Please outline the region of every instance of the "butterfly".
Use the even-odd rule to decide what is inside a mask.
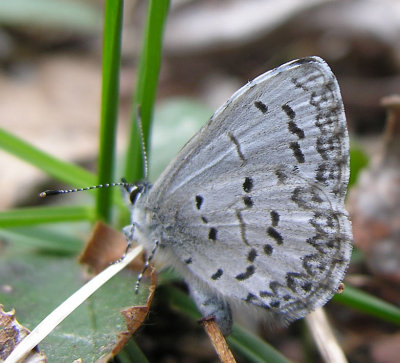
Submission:
[[[129,186],[131,209],[131,223],[124,230],[130,241],[134,240],[143,245],[154,260],[173,267],[182,275],[198,308],[204,317],[214,317],[225,336],[232,330],[232,304],[238,307],[253,307],[274,324],[286,324],[325,304],[337,290],[349,264],[352,247],[352,234],[351,225],[344,203],[349,176],[349,142],[343,105],[337,80],[327,64],[319,57],[309,57],[290,62],[261,75],[238,90],[186,144],[153,185],[147,182],[138,182]]]

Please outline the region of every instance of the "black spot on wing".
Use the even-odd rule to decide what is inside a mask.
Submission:
[[[259,296],[263,298],[264,297],[269,297],[273,296],[273,293],[272,293],[268,291],[260,291],[259,294]]]
[[[223,274],[223,270],[222,269],[218,269],[211,277],[211,279],[216,280],[220,278]]]
[[[267,231],[268,236],[269,236],[275,240],[278,245],[279,243],[279,245],[283,243],[283,238],[281,234],[274,228],[273,227],[269,227],[268,226]]]
[[[255,269],[254,265],[251,265],[247,267],[245,272],[243,273],[238,274],[235,278],[240,281],[241,281],[245,280],[249,278],[255,273]]]
[[[251,293],[250,292],[244,300],[245,301],[249,303],[250,303],[256,299],[256,296],[253,294]]]
[[[311,282],[307,282],[302,285],[301,286],[302,289],[307,292],[310,292],[312,288],[312,284]]]
[[[297,125],[292,119],[288,124],[288,128],[290,132],[294,134],[300,139],[304,139],[305,135],[304,131],[300,128]]]
[[[273,247],[269,244],[265,244],[263,248],[264,249],[264,253],[269,256],[270,255],[271,255],[273,251]]]
[[[254,263],[254,261],[257,256],[258,255],[256,250],[253,247],[249,252],[247,258],[248,261],[252,263],[253,261]]]
[[[196,205],[196,207],[199,211],[201,207],[203,202],[203,197],[200,195],[196,195],[195,199]]]
[[[280,217],[279,213],[276,211],[274,210],[270,212],[271,222],[272,226],[274,227],[278,226],[279,221]]]
[[[280,302],[278,301],[274,301],[270,303],[270,306],[274,308],[279,308],[280,304]]]
[[[249,193],[253,188],[253,179],[249,177],[246,177],[244,182],[243,185],[243,190],[247,193]]]
[[[304,278],[302,274],[294,272],[288,272],[286,276],[286,283],[289,288],[293,291],[296,292],[296,290],[299,286],[303,280],[303,278]]]
[[[259,101],[255,101],[254,104],[261,112],[265,114],[268,110],[268,106],[263,103],[264,102]]]
[[[291,142],[289,145],[290,149],[293,151],[293,155],[294,155],[298,163],[303,163],[305,162],[305,158],[300,146],[301,145],[297,142]]]
[[[253,207],[254,203],[251,197],[247,196],[244,196],[243,199],[243,201],[246,207],[250,208]]]
[[[214,241],[217,240],[217,229],[213,227],[212,226],[209,230],[209,234],[208,237],[209,239]]]
[[[294,110],[287,104],[285,104],[281,106],[283,111],[286,113],[289,118],[293,120],[295,118],[296,114]]]

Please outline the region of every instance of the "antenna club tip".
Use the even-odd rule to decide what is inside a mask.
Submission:
[[[48,197],[48,196],[60,194],[64,192],[65,191],[59,190],[47,190],[42,192],[38,195],[42,198]]]

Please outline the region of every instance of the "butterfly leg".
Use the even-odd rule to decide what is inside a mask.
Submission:
[[[217,295],[212,291],[206,288],[204,284],[202,284],[196,280],[190,280],[192,281],[187,281],[189,288],[191,296],[195,302],[204,319],[207,319],[213,317],[217,323],[223,335],[227,336],[231,333],[233,321],[232,316],[232,312],[229,304],[224,300]]]
[[[151,252],[148,256],[146,260],[143,268],[141,272],[138,276],[135,285],[135,294],[138,294],[139,286],[145,272],[149,266],[152,260],[159,245],[159,241],[157,239],[154,244],[153,248]]]
[[[116,264],[124,260],[125,257],[131,248],[133,244],[133,237],[136,225],[134,223],[132,224],[127,226],[123,228],[123,232],[126,238],[127,244],[126,248],[124,252],[120,258],[110,263],[111,265]]]

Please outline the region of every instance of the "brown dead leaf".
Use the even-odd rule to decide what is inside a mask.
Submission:
[[[122,257],[126,249],[127,243],[125,236],[120,232],[114,229],[102,222],[97,222],[93,229],[92,234],[87,243],[83,252],[79,258],[80,263],[88,265],[93,273],[97,274]],[[143,257],[135,260],[128,266],[136,271],[141,270],[143,266]]]
[[[18,322],[15,317],[15,311],[13,310],[10,312],[5,312],[3,305],[0,304],[0,361],[4,361],[11,353],[14,349],[30,332],[30,331]],[[46,362],[46,358],[44,354],[39,352],[39,351],[36,347],[24,360],[25,363],[36,362]]]
[[[126,322],[127,330],[120,333],[118,335],[117,341],[113,349],[110,354],[98,361],[99,362],[106,362],[120,352],[131,337],[144,322],[148,314],[153,298],[156,286],[157,279],[156,274],[153,268],[150,268],[151,280],[151,285],[149,288],[149,292],[147,300],[145,305],[141,306],[136,306],[130,307],[120,312],[124,318]]]

